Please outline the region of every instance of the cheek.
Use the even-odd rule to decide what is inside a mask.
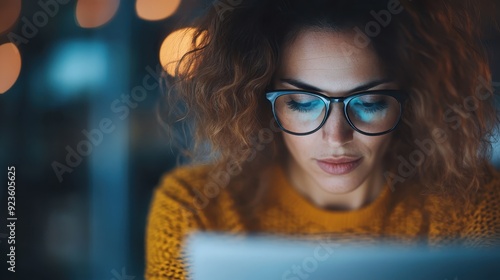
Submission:
[[[283,139],[288,151],[295,157],[298,158],[308,157],[311,151],[311,147],[315,147],[313,145],[315,141],[314,142],[314,137],[311,136],[313,135],[305,136],[294,136],[287,133],[283,133]]]
[[[380,159],[386,153],[391,141],[391,136],[389,135],[384,135],[382,136],[362,136],[364,137],[358,139],[358,143],[362,143],[363,147],[364,146],[371,157],[374,158]]]

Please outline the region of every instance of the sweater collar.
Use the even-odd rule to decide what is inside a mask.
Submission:
[[[358,209],[345,211],[324,209],[315,205],[295,189],[291,184],[285,174],[283,167],[278,165],[275,168],[268,199],[272,200],[266,205],[276,205],[289,215],[293,215],[297,220],[297,222],[316,224],[327,230],[334,230],[365,225],[375,222],[386,216],[387,210],[391,202],[391,198],[394,196],[387,182],[376,199],[370,203]]]

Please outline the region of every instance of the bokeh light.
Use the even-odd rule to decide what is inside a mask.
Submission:
[[[86,91],[96,94],[103,85],[107,82],[109,69],[109,59],[110,55],[109,46],[104,42],[100,41],[72,40],[60,43],[54,47],[53,51],[49,56],[48,65],[46,74],[48,75],[47,79],[49,88],[52,94],[56,94],[61,101]]]
[[[175,13],[179,6],[182,0],[136,0],[136,11],[138,16],[143,19],[152,21],[165,19]]]
[[[196,29],[191,27],[181,29],[177,30],[167,36],[164,40],[161,46],[159,55],[161,64],[165,70],[169,75],[174,76],[175,74],[175,69],[179,61],[185,53],[192,49],[191,43]],[[182,63],[179,67],[179,73],[189,73],[186,68],[187,66]],[[197,43],[201,43],[200,42],[203,38],[199,37]]]
[[[0,94],[7,92],[15,83],[19,76],[21,68],[21,56],[19,51],[17,47],[12,43],[7,43],[0,46]]]
[[[1,0],[0,3],[0,33],[2,33],[6,31],[10,28],[11,28],[18,18],[20,14],[21,8],[21,0]]]
[[[120,4],[120,0],[78,0],[76,8],[76,15],[77,21],[80,26],[84,28],[94,28],[99,27],[105,24],[111,20],[116,13]]]

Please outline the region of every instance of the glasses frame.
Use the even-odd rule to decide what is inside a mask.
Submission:
[[[389,133],[395,129],[398,125],[400,123],[403,112],[404,103],[407,98],[406,92],[402,90],[375,90],[359,92],[343,97],[330,97],[320,93],[301,90],[274,90],[266,92],[266,97],[271,103],[274,117],[281,130],[293,135],[303,136],[311,134],[321,129],[326,122],[330,114],[331,103],[343,103],[343,108],[344,116],[352,129],[364,135],[371,136],[377,136]],[[397,121],[393,127],[388,130],[378,133],[369,133],[362,131],[355,126],[350,119],[347,113],[347,108],[351,100],[357,97],[367,95],[371,95],[373,94],[378,94],[393,97],[398,101],[400,109],[400,113]],[[303,133],[292,132],[283,127],[276,113],[275,106],[275,102],[278,97],[289,94],[305,94],[319,98],[323,101],[326,107],[326,113],[320,125],[315,129],[309,132]]]

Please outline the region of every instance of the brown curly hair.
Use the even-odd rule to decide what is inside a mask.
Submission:
[[[217,168],[234,170],[231,180],[242,182],[239,192],[242,197],[258,197],[257,176],[286,153],[281,137],[273,125],[271,108],[263,94],[269,88],[280,59],[282,49],[304,28],[318,28],[334,32],[366,28],[368,22],[374,21],[373,13],[397,4],[397,0],[372,1],[322,0],[307,1],[289,0],[254,0],[230,1],[234,7],[221,0],[210,6],[206,14],[195,22],[196,32],[192,41],[192,49],[179,61],[175,77],[168,77],[168,93],[165,100],[166,113],[162,113],[162,119],[166,120],[172,139],[194,139],[189,145],[179,148],[193,158],[208,158]],[[401,0],[401,13],[393,14],[389,25],[381,27],[379,34],[369,39],[384,64],[385,69],[409,95],[402,121],[394,134],[395,142],[386,157],[388,164],[386,176],[392,183],[411,181],[426,187],[428,191],[467,199],[469,194],[487,181],[492,172],[488,161],[491,151],[490,139],[499,119],[493,101],[494,92],[491,86],[491,77],[486,55],[480,40],[487,15],[476,2],[463,0]],[[183,128],[180,135],[178,126],[181,119]],[[413,169],[407,168],[410,162]]]

